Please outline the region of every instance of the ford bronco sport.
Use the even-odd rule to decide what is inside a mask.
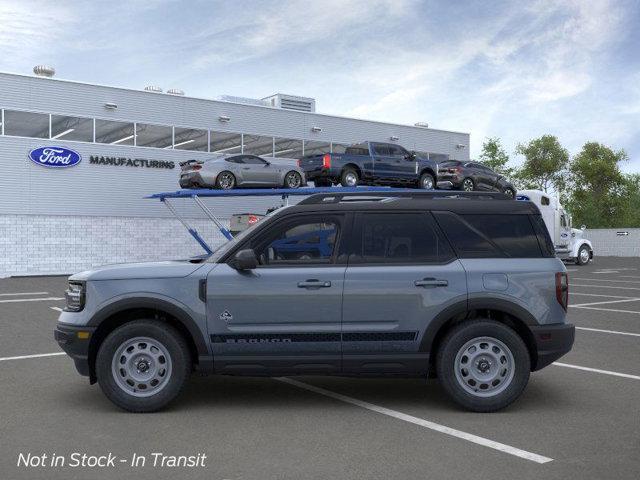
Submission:
[[[108,266],[70,276],[66,304],[55,330],[55,338],[74,361],[78,372],[96,382],[114,404],[135,413],[161,409],[177,396],[192,371],[249,376],[318,375],[422,377],[437,376],[447,394],[462,407],[481,412],[497,411],[513,402],[523,392],[531,373],[548,365],[572,349],[575,327],[567,322],[568,280],[564,264],[555,257],[553,246],[537,207],[532,202],[515,202],[500,194],[431,192],[343,193],[338,192],[308,196],[297,205],[279,209],[226,243],[206,259]]]

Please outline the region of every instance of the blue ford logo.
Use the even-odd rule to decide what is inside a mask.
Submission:
[[[36,164],[47,167],[62,168],[70,167],[76,165],[81,162],[82,158],[80,154],[70,149],[62,147],[41,147],[31,150],[29,153],[29,159]]]

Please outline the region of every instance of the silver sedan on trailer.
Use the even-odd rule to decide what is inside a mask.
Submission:
[[[305,173],[297,164],[295,160],[277,159],[278,163],[255,155],[245,154],[235,154],[233,155],[221,155],[208,160],[191,160],[180,163],[181,173],[179,182],[181,188],[207,188],[230,189],[238,187],[257,187],[298,188],[306,185]]]

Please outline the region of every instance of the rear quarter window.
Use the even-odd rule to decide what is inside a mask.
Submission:
[[[450,212],[434,212],[439,223],[457,252],[460,258],[536,258],[544,256],[541,249],[536,231],[528,215],[480,214],[457,215]]]

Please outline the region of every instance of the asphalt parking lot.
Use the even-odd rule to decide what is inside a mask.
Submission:
[[[340,479],[510,478],[527,479],[638,479],[640,470],[640,258],[599,258],[587,267],[570,266],[570,321],[577,326],[575,349],[557,363],[533,375],[523,396],[508,409],[494,414],[465,413],[447,399],[435,380],[296,377],[293,383],[280,379],[215,377],[194,377],[181,397],[167,411],[144,415],[127,414],[113,406],[96,386],[77,374],[70,359],[60,354],[52,335],[66,282],[64,277],[12,278],[0,280],[0,479],[186,478],[233,479],[335,478]],[[16,466],[20,453],[68,455],[74,451],[101,455],[110,452],[122,458],[159,452],[174,455],[207,454],[206,467],[180,468],[120,465],[102,468],[53,468]]]

